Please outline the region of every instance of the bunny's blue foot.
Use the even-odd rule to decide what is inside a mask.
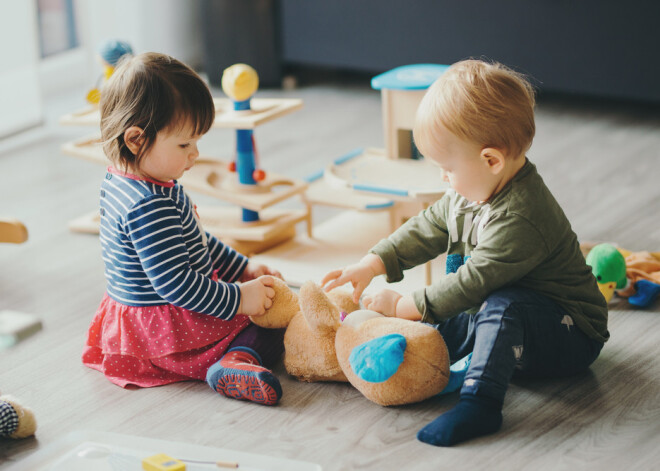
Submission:
[[[450,374],[448,384],[439,394],[447,394],[457,390],[461,387],[468,369],[471,363],[472,353],[471,353],[450,366]]]
[[[373,339],[355,347],[352,351],[348,359],[352,369],[359,378],[365,381],[373,383],[380,383],[385,381],[395,374],[404,359],[404,353],[407,345],[405,337],[399,334],[389,334],[384,336]]]

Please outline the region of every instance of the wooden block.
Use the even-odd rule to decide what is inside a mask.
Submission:
[[[12,243],[17,244],[25,242],[28,238],[28,232],[23,223],[15,219],[0,219],[0,243]]]

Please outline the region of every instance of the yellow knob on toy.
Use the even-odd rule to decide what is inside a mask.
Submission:
[[[104,65],[103,70],[104,79],[107,80],[111,77],[114,72],[115,68],[114,66],[110,65]]]
[[[224,70],[222,77],[222,89],[229,97],[235,101],[244,101],[249,99],[258,89],[259,81],[258,75],[254,68],[246,64],[239,63],[231,66]]]
[[[87,102],[91,104],[97,104],[100,102],[101,94],[99,89],[97,88],[93,88],[95,89],[92,89],[87,93],[86,98]]]

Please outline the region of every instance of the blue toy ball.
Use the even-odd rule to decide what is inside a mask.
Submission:
[[[114,67],[122,57],[128,54],[132,55],[133,51],[131,46],[127,42],[118,40],[108,40],[101,45],[98,51],[102,59],[108,64]]]

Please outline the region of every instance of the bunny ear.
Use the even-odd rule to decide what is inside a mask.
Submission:
[[[320,286],[311,281],[307,281],[300,289],[299,298],[301,310],[312,330],[327,331],[327,330],[336,331],[340,324],[340,312],[336,305],[335,306]]]

